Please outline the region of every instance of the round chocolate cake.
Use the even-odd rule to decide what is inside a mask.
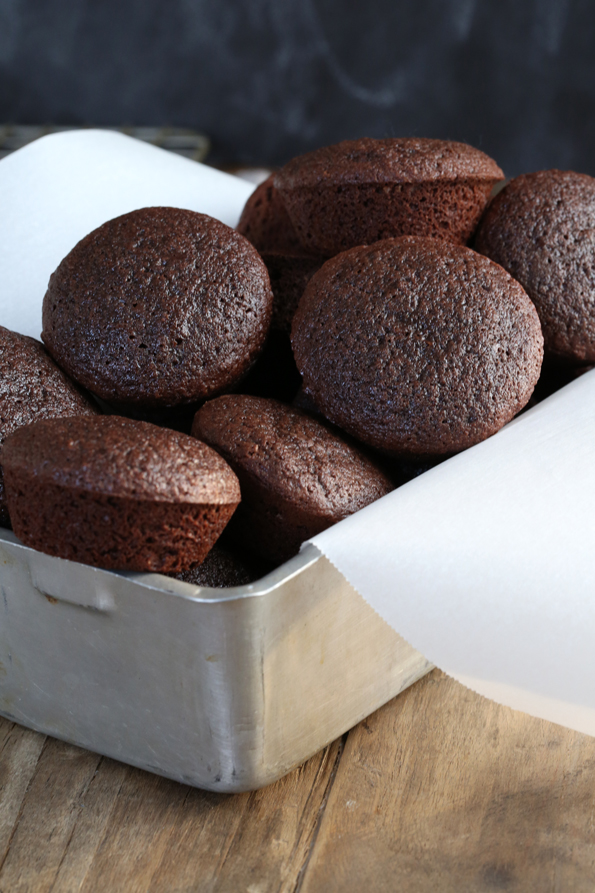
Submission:
[[[595,178],[569,171],[547,170],[516,177],[493,200],[478,230],[475,248],[502,266],[522,285],[537,308],[544,336],[546,358],[565,364],[595,363]]]
[[[99,414],[99,409],[62,371],[53,361],[41,343],[32,338],[24,336],[0,326],[0,463],[2,446],[6,438],[17,429],[39,419],[83,415],[92,416]],[[0,526],[9,526],[10,522],[4,489],[2,469],[0,464]]]
[[[262,349],[271,319],[272,295],[267,269],[254,247],[243,236],[213,218],[190,211],[172,208],[148,208],[126,214],[102,225],[77,244],[52,275],[43,305],[43,339],[50,354],[69,375],[108,403],[121,408],[160,408],[195,403],[235,384],[248,370]]]
[[[182,571],[202,562],[234,512],[241,497],[236,475],[216,452],[193,437],[145,423],[113,416],[99,416],[43,420],[19,429],[6,440],[3,453],[6,494],[14,532],[26,545],[59,557],[103,567],[141,571]]]
[[[328,261],[310,281],[294,318],[291,344],[307,390],[325,417],[369,445],[398,456],[422,458],[452,454],[492,435],[528,402],[540,372],[544,343],[536,310],[520,285],[505,270],[470,249],[431,239],[404,237],[350,250]]]
[[[227,395],[206,403],[196,415],[192,433],[216,449],[234,469],[240,481],[242,501],[228,532],[244,547],[270,561],[283,561],[297,553],[302,542],[389,492],[394,487],[388,477],[367,457],[322,423],[299,411],[273,400],[241,395]]]
[[[275,175],[274,184],[282,198],[298,237],[303,246],[315,255],[330,256],[356,246],[406,234],[428,236],[462,244],[470,239],[484,210],[493,186],[505,176],[494,161],[482,152],[466,144],[421,138],[378,139],[363,138],[322,148],[293,159]]]

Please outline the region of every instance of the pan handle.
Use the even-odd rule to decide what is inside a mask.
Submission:
[[[28,557],[29,568],[33,586],[50,601],[54,599],[98,611],[112,613],[115,609],[115,601],[109,587],[109,576],[105,580],[107,572],[90,566],[46,555],[32,550]]]

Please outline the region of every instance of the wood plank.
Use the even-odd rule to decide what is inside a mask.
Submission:
[[[567,891],[592,893],[595,882],[595,739],[493,704],[436,671],[359,725],[349,736],[312,855],[303,875],[299,893],[409,890],[448,893],[492,891]]]
[[[165,891],[215,891],[223,893],[245,890],[249,893],[289,893],[294,890],[300,872],[307,858],[342,753],[343,743],[340,739],[275,784],[259,791],[233,797],[210,799],[208,819],[204,824],[199,841],[195,839],[192,828],[192,814],[186,817],[186,834],[172,836],[172,846],[156,877],[150,893]],[[192,801],[206,796],[192,791]]]
[[[4,863],[14,829],[19,817],[27,789],[34,774],[46,737],[0,717],[0,866]]]
[[[96,836],[88,848],[92,858],[86,869],[80,889],[86,891],[124,890],[130,893],[147,890],[152,877],[168,846],[171,827],[188,794],[188,787],[136,769],[126,768],[114,801],[108,796],[106,805],[109,815],[101,817],[95,826]],[[67,855],[63,862],[60,880],[53,893],[76,889],[75,882],[80,879],[81,866],[76,853],[73,858]],[[68,876],[67,871],[69,863],[76,866],[76,877]],[[74,834],[71,846],[76,846]],[[117,764],[113,763],[112,773]],[[95,842],[95,852],[91,853]]]
[[[0,870],[0,890],[12,893],[44,893],[51,889],[80,810],[80,802],[92,778],[100,758],[96,755],[48,737],[22,805],[19,821],[14,831],[8,852]]]
[[[144,891],[225,891],[248,890],[252,893],[294,889],[299,872],[306,858],[341,751],[341,742],[336,742],[276,784],[261,791],[239,795],[219,795],[193,789],[135,770],[129,770],[120,790],[104,837],[82,883],[79,864],[76,881],[63,870],[52,893],[79,890],[89,893],[108,890]],[[76,846],[76,832],[71,845]],[[62,868],[69,862],[66,855]]]
[[[51,893],[77,893],[82,889],[91,866],[112,822],[112,818],[117,800],[125,778],[132,770],[128,766],[106,758],[101,758],[90,784],[79,804],[79,814],[71,836],[58,869]]]
[[[336,742],[276,784],[261,791],[236,796],[218,795],[189,788],[48,738],[42,753],[44,737],[7,722],[0,725],[0,779],[4,778],[0,799],[0,838],[8,852],[0,871],[0,891],[75,893],[120,889],[129,891],[226,890],[247,889],[292,891],[308,854],[342,749],[342,741]]]

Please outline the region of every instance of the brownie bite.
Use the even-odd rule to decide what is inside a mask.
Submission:
[[[536,310],[520,285],[501,267],[469,249],[433,239],[406,237],[352,249],[328,261],[309,282],[293,321],[292,339],[295,357],[309,394],[324,416],[366,444],[398,457],[427,458],[449,455],[477,443],[496,432],[528,402],[539,375],[543,352],[543,339]]]
[[[240,395],[227,395],[208,402],[197,413],[193,427],[193,434],[216,449],[234,469],[240,481],[242,503],[228,530],[244,548],[271,561],[281,562],[297,553],[302,542],[392,490],[392,482],[371,460],[319,421],[274,400]]]
[[[378,139],[363,138],[322,148],[293,159],[275,175],[274,184],[281,195],[298,237],[305,248],[315,255],[331,256],[353,247],[400,235],[419,235],[442,239],[459,244],[467,243],[485,209],[492,187],[505,176],[496,163],[481,151],[462,143],[418,138]]]
[[[269,252],[300,254],[304,251],[285,208],[283,201],[273,182],[274,174],[259,185],[248,199],[241,215],[237,230],[255,246],[260,253]]]
[[[27,545],[54,556],[112,569],[164,572],[184,570],[202,562],[234,512],[241,496],[236,475],[216,452],[193,437],[144,423],[114,416],[99,416],[43,420],[17,430],[5,441],[3,455],[6,494],[14,532]]]
[[[17,333],[0,326],[0,463],[2,459],[2,446],[6,438],[17,429],[40,419],[67,416],[91,416],[99,414],[98,406],[76,386],[53,361],[41,343],[34,339]],[[0,464],[0,526],[10,526],[10,522],[4,489],[2,468]]]
[[[206,215],[174,208],[144,208],[109,221],[78,242],[52,275],[43,305],[43,339],[50,354],[70,376],[104,400],[121,410],[156,409],[194,404],[234,385],[245,375],[263,347],[271,319],[272,295],[267,269],[254,247],[234,230]]]
[[[235,552],[223,547],[217,543],[210,551],[202,563],[186,571],[170,574],[174,578],[196,586],[214,588],[228,588],[247,585],[258,579],[262,574]]]
[[[519,176],[510,182],[491,203],[478,231],[475,244],[477,250],[502,266],[522,285],[537,308],[544,336],[546,360],[571,365],[595,362],[595,178],[569,171],[548,170]]]

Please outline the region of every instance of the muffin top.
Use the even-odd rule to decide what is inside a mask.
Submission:
[[[420,457],[448,455],[492,435],[527,403],[539,375],[544,344],[535,308],[520,285],[500,267],[470,249],[428,238],[403,237],[349,250],[327,262],[310,280],[293,321],[292,341],[295,357],[308,392],[326,417],[366,443],[395,455]]]
[[[274,184],[281,193],[301,187],[311,187],[339,182],[354,183],[417,183],[425,181],[465,179],[496,180],[503,179],[504,173],[491,158],[479,150],[463,143],[421,138],[390,138],[382,139],[362,138],[321,148],[291,160],[275,175]]]
[[[240,496],[237,478],[229,466],[214,450],[190,436],[144,422],[134,421],[116,416],[98,416],[43,420],[19,429],[6,440],[3,453],[4,466],[15,476],[22,469],[26,475],[33,473],[37,481],[75,490],[145,501],[199,504],[223,504],[239,502]]]
[[[98,415],[99,409],[63,372],[53,361],[41,343],[34,339],[17,333],[0,326],[0,444],[15,430],[38,419],[59,416]]]
[[[76,380],[103,399],[117,406],[168,407],[195,402],[234,384],[248,370],[264,344],[272,313],[272,295],[267,269],[253,246],[242,235],[207,215],[174,208],[145,208],[108,221],[78,243],[52,275],[43,305],[43,340],[54,359]]]
[[[19,428],[39,419],[61,416],[96,415],[100,412],[97,405],[84,395],[53,361],[41,343],[32,338],[24,336],[0,326],[0,450],[6,437]],[[0,524],[5,525],[9,523],[2,471],[0,467]]]
[[[390,491],[393,485],[382,471],[362,453],[322,423],[275,400],[241,395],[225,395],[206,403],[196,415],[192,433],[214,447],[229,463],[239,476],[244,498],[250,499],[250,485],[257,482],[259,494],[267,493],[271,501],[290,505],[299,511],[325,518],[331,523],[361,508]]]
[[[519,176],[510,182],[492,201],[478,230],[475,248],[502,266],[521,283],[536,306],[543,330],[546,354],[559,360],[572,363],[595,362],[595,178],[570,171],[547,170]]]

